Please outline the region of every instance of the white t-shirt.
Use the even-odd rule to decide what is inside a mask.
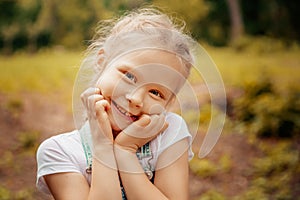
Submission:
[[[48,187],[44,180],[43,176],[56,173],[69,172],[74,172],[81,173],[87,180],[90,185],[91,175],[86,173],[87,162],[82,144],[80,135],[78,130],[74,130],[74,131],[67,133],[57,135],[47,139],[39,147],[37,153],[37,180],[36,184],[39,190],[50,194]],[[154,170],[155,168],[158,157],[169,147],[179,141],[185,138],[188,138],[190,146],[189,151],[189,159],[193,158],[193,153],[191,149],[192,137],[188,130],[186,123],[179,115],[172,113],[167,113],[166,120],[169,125],[167,129],[150,142],[150,146],[153,156],[151,160],[144,159],[140,160],[140,164],[143,166],[150,164]]]

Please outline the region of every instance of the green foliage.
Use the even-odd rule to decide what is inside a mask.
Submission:
[[[276,145],[264,143],[260,143],[260,149],[262,150],[263,156],[254,160],[253,164],[252,175],[253,178],[251,182],[250,188],[245,192],[235,199],[244,199],[248,200],[261,199],[281,199],[290,200],[294,199],[292,192],[292,182],[300,176],[300,172],[298,170],[300,166],[299,161],[299,152],[293,148],[292,143],[287,141],[276,142]]]
[[[229,39],[230,21],[230,15],[228,11],[227,1],[209,0],[211,1],[205,1],[209,9],[209,11],[205,17],[204,19],[198,21],[197,25],[193,27],[193,29],[195,33],[197,38],[204,40],[210,44],[214,46],[225,46],[226,44]]]
[[[34,200],[35,198],[33,196],[33,189],[29,188],[23,189],[16,192],[13,192],[4,186],[0,185],[0,200]]]
[[[4,168],[13,168],[15,163],[14,162],[14,154],[10,151],[6,150],[3,154],[0,161],[0,165],[1,169]]]
[[[1,185],[0,186],[0,200],[11,200],[12,198],[12,193],[9,191],[11,190],[9,190],[5,187]]]
[[[199,119],[200,121],[199,122],[201,125],[204,124],[208,126],[209,123],[211,119],[212,115],[212,108],[210,104],[206,104],[206,105],[201,106],[200,111],[200,119]]]
[[[258,188],[254,187],[256,188],[250,187],[245,193],[241,195],[234,198],[234,200],[269,200],[268,196],[264,192],[262,189]]]
[[[264,0],[258,1],[240,1],[240,5],[243,12],[243,17],[247,33],[253,35],[266,35],[284,38],[288,40],[293,39],[299,39],[299,20],[296,20],[296,16],[298,12],[297,9],[300,5],[299,1],[288,1],[276,0],[272,1]]]
[[[231,161],[230,155],[226,154],[225,154],[223,155],[222,155],[219,161],[219,165],[220,171],[227,173],[228,172],[231,170],[233,165],[232,160]]]
[[[116,0],[112,1],[106,0],[91,0],[87,1],[83,0],[46,0],[42,1],[38,0],[1,0],[0,5],[0,49],[6,54],[10,54],[20,49],[26,48],[29,52],[34,52],[43,47],[47,46],[62,45],[69,48],[80,48],[85,45],[84,42],[92,38],[94,28],[99,20],[111,18],[115,15],[148,4],[153,4],[157,6],[161,6],[171,12],[182,17],[186,21],[188,28],[193,34],[195,38],[204,40],[212,45],[223,46],[228,43],[231,23],[230,22],[230,11],[227,5],[228,1],[209,0],[188,0],[183,3],[179,0],[126,0],[128,1]],[[300,30],[299,29],[298,11],[299,3],[292,1],[285,2],[281,0],[268,1],[264,0],[250,3],[246,1],[240,1],[240,6],[246,34],[254,36],[262,36],[275,37],[289,41],[299,41]]]
[[[181,114],[188,123],[190,125],[194,127],[202,127],[205,129],[207,129],[211,122],[212,118],[216,118],[221,117],[222,114],[220,110],[215,106],[208,103],[200,106],[200,116],[199,113],[195,113],[195,110],[188,110]]]
[[[238,52],[245,51],[250,52],[261,55],[262,54],[272,53],[277,52],[285,51],[292,47],[290,44],[281,40],[269,37],[264,36],[260,36],[254,37],[244,35],[244,36],[238,39],[232,44],[236,51]]]
[[[232,167],[232,162],[230,156],[226,154],[222,155],[218,163],[216,164],[208,159],[201,159],[194,157],[190,162],[190,168],[193,173],[202,178],[212,177],[217,175],[219,173],[226,173],[230,171]]]
[[[226,200],[227,198],[222,194],[215,190],[210,190],[206,192],[198,198],[195,200]]]
[[[18,98],[13,98],[15,99],[11,99],[7,101],[5,106],[4,106],[8,111],[13,118],[17,119],[23,110],[24,105],[23,104],[22,100]]]
[[[182,117],[185,119],[189,126],[190,127],[194,129],[194,128],[198,128],[200,124],[199,123],[199,114],[198,116],[196,112],[195,114],[195,111],[191,109],[188,110],[182,113]]]
[[[14,200],[34,200],[35,198],[33,196],[33,189],[29,188],[25,188],[25,189],[20,190],[16,192],[14,196]]]
[[[210,177],[216,175],[217,171],[217,166],[212,162],[206,159],[202,159],[194,158],[190,161],[190,168],[193,173],[194,173],[198,176],[203,178]]]
[[[299,153],[290,146],[292,145],[288,142],[283,141],[277,144],[276,143],[276,147],[270,146],[265,144],[260,147],[265,155],[265,157],[257,159],[254,163],[255,174],[259,176],[272,176],[273,174],[284,173],[289,169],[296,169],[296,167],[299,161]]]
[[[35,153],[39,143],[38,143],[40,136],[41,135],[39,131],[23,131],[25,132],[21,132],[18,134],[18,138],[19,144],[22,149],[23,150],[27,151],[33,154]]]
[[[269,79],[261,79],[256,82],[250,82],[243,87],[244,93],[241,97],[235,100],[233,105],[234,113],[234,117],[237,123],[237,127],[244,131],[249,130],[246,132],[261,137],[290,137],[299,136],[300,132],[300,108],[299,104],[300,100],[300,93],[299,89],[292,89],[287,91],[283,94],[278,93]]]
[[[162,7],[163,9],[167,8],[167,11],[174,13],[184,20],[186,22],[189,29],[194,29],[199,21],[207,16],[209,12],[209,4],[204,0],[188,0],[183,4],[181,0],[152,0],[153,4],[157,6]]]

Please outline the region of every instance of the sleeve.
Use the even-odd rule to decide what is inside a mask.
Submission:
[[[42,143],[39,147],[37,153],[37,180],[36,184],[38,189],[46,193],[50,194],[50,192],[44,179],[43,176],[52,174],[56,173],[69,172],[81,172],[78,168],[74,163],[70,157],[70,152],[69,154],[68,149],[64,148],[63,141],[59,140],[58,141],[59,137],[52,137],[42,142]]]
[[[189,160],[191,160],[194,155],[192,151],[192,136],[189,131],[186,123],[184,119],[180,116],[174,113],[168,113],[167,117],[166,115],[166,120],[169,124],[169,125],[165,132],[160,135],[159,138],[158,153],[160,154],[163,152],[171,146],[176,143],[183,139],[188,139],[189,145],[188,150]]]

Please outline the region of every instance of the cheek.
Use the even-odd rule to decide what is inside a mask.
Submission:
[[[123,81],[122,80],[119,76],[115,75],[115,76],[110,75],[101,76],[97,83],[97,87],[99,87],[103,96],[106,97],[118,96],[122,95],[128,91],[130,87]]]
[[[147,99],[148,101],[146,102],[145,100],[144,105],[144,112],[151,115],[152,114],[160,114],[166,110],[165,105],[166,104],[155,102],[157,101],[154,101]]]
[[[106,97],[109,96],[111,96],[113,91],[114,86],[113,81],[112,79],[107,76],[102,76],[102,78],[101,76],[97,82],[96,86],[99,88],[100,88],[102,95]]]

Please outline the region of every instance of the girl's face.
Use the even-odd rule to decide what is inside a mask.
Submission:
[[[108,111],[108,114],[113,131],[118,131],[122,130],[135,121],[143,114],[159,114],[165,111],[168,104],[172,99],[181,85],[184,83],[185,79],[183,68],[181,61],[175,54],[160,50],[143,50],[129,53],[116,60],[109,65],[107,67],[101,75],[97,83],[96,87],[100,88],[102,96],[110,103],[111,107]]]

